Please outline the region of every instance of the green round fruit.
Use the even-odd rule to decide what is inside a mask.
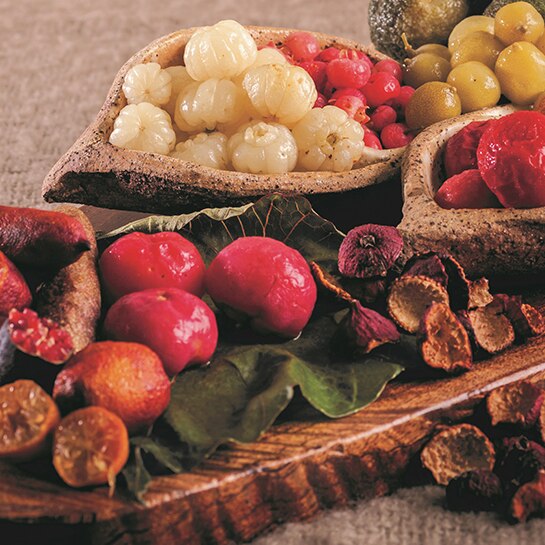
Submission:
[[[451,118],[461,114],[462,110],[461,102],[456,89],[453,86],[443,82],[430,82],[425,84],[416,90],[408,104],[405,111],[407,125],[412,129],[419,129],[427,127],[437,122]]]
[[[539,12],[530,4],[526,2],[514,2],[503,7],[498,11],[495,17],[495,35],[506,46],[516,42],[525,41],[535,43],[543,35],[545,28],[545,23],[543,18]]]
[[[455,49],[452,54],[451,63],[453,68],[459,65],[472,61],[476,61],[484,64],[493,70],[498,56],[504,48],[503,44],[493,35],[487,32],[482,31],[478,31],[469,34],[465,38]]]
[[[426,83],[433,81],[446,81],[451,67],[450,62],[443,57],[430,53],[424,53],[405,61],[403,69],[403,79],[404,83],[412,87],[417,88]]]
[[[508,4],[513,3],[514,0],[493,0],[484,11],[484,15],[488,16],[495,17],[496,13],[504,6]],[[530,4],[534,6],[541,14],[545,18],[545,0],[525,0]]]
[[[448,47],[451,52],[452,53],[469,34],[479,31],[487,32],[493,35],[494,31],[494,20],[492,17],[480,16],[477,15],[466,18],[456,25],[449,36],[448,43]]]

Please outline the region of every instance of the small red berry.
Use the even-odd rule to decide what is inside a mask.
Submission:
[[[327,65],[325,62],[315,61],[305,61],[299,63],[299,66],[307,71],[307,72],[312,78],[315,84],[318,91],[322,90],[327,80],[327,76],[326,71]]]
[[[401,86],[400,91],[398,96],[394,98],[387,101],[386,104],[393,107],[400,115],[404,115],[406,107],[409,102],[415,91],[414,87],[406,86]]]
[[[378,136],[375,132],[369,129],[364,128],[364,143],[366,147],[368,147],[379,150],[382,150],[383,148],[382,144]]]
[[[378,131],[382,131],[385,127],[392,124],[396,122],[397,118],[397,114],[395,110],[390,106],[386,105],[381,105],[370,115],[370,119],[374,130]]]
[[[364,52],[352,49],[344,49],[340,51],[339,58],[347,58],[351,60],[364,60],[369,66],[372,70],[375,67],[372,61]]]
[[[320,53],[321,49],[319,42],[314,35],[308,32],[301,31],[292,33],[285,39],[285,45],[290,51],[294,59],[299,62],[312,60]]]
[[[326,106],[328,102],[327,98],[321,93],[318,93],[318,96],[315,103],[313,107],[316,108],[322,108]]]
[[[385,127],[381,132],[381,138],[384,148],[389,149],[398,148],[406,146],[413,140],[414,136],[409,132],[409,128],[403,123],[394,123]]]
[[[401,65],[397,62],[391,59],[386,59],[379,61],[374,67],[375,72],[384,72],[393,75],[401,84],[403,73]]]
[[[371,76],[371,69],[367,63],[363,60],[353,60],[345,58],[339,58],[330,62],[327,66],[327,75],[329,83],[335,88],[343,88],[345,87],[360,88],[366,85]]]
[[[367,107],[364,101],[356,96],[347,94],[338,98],[331,98],[328,103],[337,107],[343,110],[353,119],[361,123],[366,123],[369,121],[369,117],[366,113],[366,109]]]
[[[377,107],[398,96],[400,92],[400,85],[398,80],[391,74],[384,72],[379,72],[372,74],[367,83],[362,90],[367,99],[368,104],[372,107]]]
[[[340,53],[339,49],[335,47],[327,47],[319,53],[315,59],[316,61],[329,62],[339,57]]]
[[[335,90],[331,96],[330,100],[334,100],[339,99],[345,96],[354,96],[359,99],[366,104],[366,100],[364,95],[359,89],[351,88],[340,88],[342,89]]]

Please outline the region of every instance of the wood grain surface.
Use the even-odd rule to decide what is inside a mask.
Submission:
[[[545,380],[545,337],[514,348],[490,360],[476,364],[473,370],[461,376],[446,379],[412,382],[401,379],[390,385],[378,401],[355,415],[337,420],[330,420],[302,406],[287,415],[255,444],[224,447],[191,473],[154,478],[144,504],[131,501],[120,490],[110,499],[106,488],[72,490],[62,484],[44,464],[17,468],[0,463],[0,543],[34,545],[50,544],[137,545],[225,544],[246,541],[282,522],[307,519],[326,509],[346,505],[355,500],[387,494],[409,478],[417,466],[415,456],[437,427],[466,417],[487,392],[504,384],[523,379]],[[111,228],[115,222],[108,224],[108,213],[90,213],[96,227]],[[544,308],[545,293],[533,293],[531,301]]]

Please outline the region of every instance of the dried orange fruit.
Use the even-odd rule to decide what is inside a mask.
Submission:
[[[53,464],[57,472],[64,482],[73,487],[81,487],[93,485],[109,484],[112,490],[115,483],[115,478],[127,462],[129,451],[128,432],[122,420],[115,414],[101,407],[91,406],[76,411],[63,418],[55,432],[53,446]]]
[[[20,380],[0,387],[0,458],[15,461],[25,461],[35,457],[46,451],[50,434],[57,425],[60,419],[60,413],[53,399],[38,385],[34,382],[29,380]]]

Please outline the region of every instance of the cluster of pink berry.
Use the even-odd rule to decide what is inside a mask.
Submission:
[[[377,149],[388,149],[402,147],[408,144],[413,137],[404,121],[405,108],[416,89],[402,85],[402,66],[392,59],[381,60],[375,64],[365,53],[352,49],[340,49],[333,46],[322,49],[316,37],[312,33],[299,31],[289,35],[280,49],[289,61],[305,69],[315,82],[318,93],[318,98],[314,107],[333,105],[345,110],[350,117],[361,123],[365,132],[364,141],[366,146]]]

